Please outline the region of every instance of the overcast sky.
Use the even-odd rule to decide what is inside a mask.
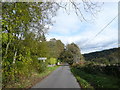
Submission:
[[[93,20],[89,22],[84,22],[86,21],[81,22],[79,18],[74,12],[75,11],[71,11],[71,14],[69,15],[62,9],[61,9],[57,12],[57,16],[52,19],[55,21],[56,21],[50,28],[48,31],[48,34],[46,36],[47,40],[50,40],[52,38],[60,39],[64,44],[72,43],[73,42],[77,44],[81,50],[81,53],[87,53],[96,51],[100,51],[106,49],[117,47],[118,39],[118,17],[102,32],[96,37],[94,38],[95,35],[106,25],[114,18],[115,18],[118,13],[118,3],[116,2],[104,2],[104,5],[102,5],[101,10],[96,16],[97,17]],[[85,16],[90,19],[91,17],[91,16],[86,14]]]

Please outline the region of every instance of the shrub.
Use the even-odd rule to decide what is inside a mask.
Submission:
[[[57,59],[55,58],[51,58],[48,60],[48,64],[53,65],[57,63]]]

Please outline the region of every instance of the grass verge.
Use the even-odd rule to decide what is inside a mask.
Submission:
[[[71,70],[72,72],[75,76],[82,88],[120,88],[119,83],[120,83],[120,79],[116,78],[117,77],[110,76],[103,74],[96,74],[96,75],[85,72],[80,70],[76,68],[73,68],[72,66]]]
[[[26,88],[26,89],[30,88],[36,84],[37,83],[44,79],[46,77],[53,71],[59,67],[60,66],[55,66],[53,67],[47,67],[47,69],[43,72],[41,73],[33,72],[30,78],[28,79],[23,79],[22,82],[18,82],[11,85],[11,84],[6,87],[7,88]]]
[[[89,84],[91,83],[89,83],[84,79],[80,77],[77,73],[75,68],[71,68],[71,71],[76,78],[82,89],[83,88],[94,88]]]

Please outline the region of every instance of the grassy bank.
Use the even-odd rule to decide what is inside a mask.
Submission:
[[[7,88],[30,88],[35,85],[35,84],[39,82],[46,77],[53,71],[59,67],[60,66],[55,66],[53,67],[47,67],[47,69],[41,73],[33,72],[31,76],[32,77],[30,77],[27,79],[23,79],[22,82],[18,82],[13,84],[9,84],[9,85],[5,87]]]
[[[115,77],[106,75],[101,73],[102,74],[98,74],[88,73],[82,70],[78,69],[74,67],[72,67],[71,70],[72,72],[75,76],[77,80],[83,89],[84,88],[93,88],[91,87],[96,88],[120,88],[119,83],[120,83],[120,79],[119,79]]]

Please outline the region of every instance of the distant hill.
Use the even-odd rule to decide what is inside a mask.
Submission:
[[[86,54],[83,54],[84,57],[86,61],[91,61],[101,63],[109,64],[120,63],[120,46],[119,48],[115,48],[101,51],[94,52]]]

